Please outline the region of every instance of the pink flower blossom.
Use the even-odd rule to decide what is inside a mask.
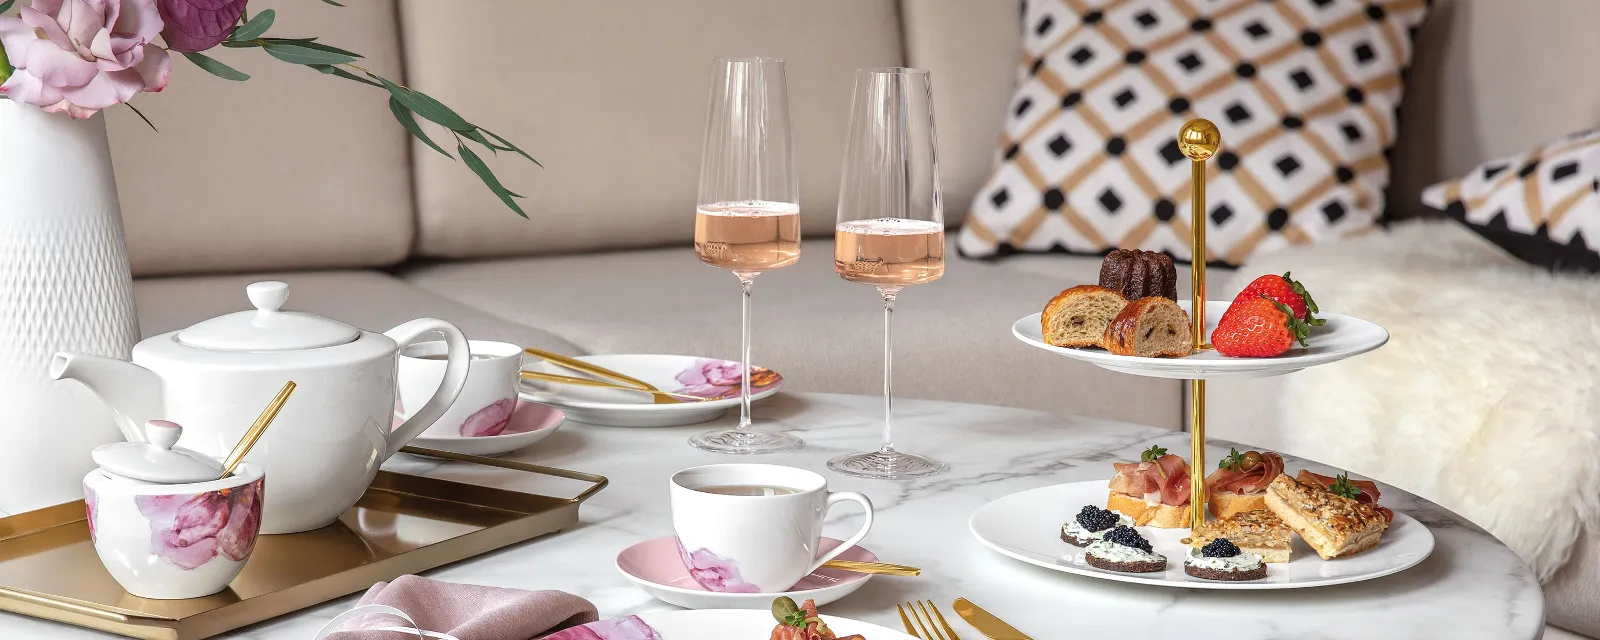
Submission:
[[[479,437],[500,435],[508,425],[516,405],[516,400],[512,398],[504,398],[489,405],[475,412],[464,421],[458,430],[461,435],[467,437]]]
[[[160,32],[171,50],[182,52],[197,52],[212,48],[229,36],[246,8],[247,0],[156,0],[165,28]]]
[[[244,561],[252,550],[260,526],[262,479],[248,485],[189,496],[176,495],[136,496],[135,505],[149,521],[151,532],[151,549],[157,555],[188,571],[203,565],[219,554],[234,561]]]
[[[706,385],[721,386],[741,384],[742,368],[739,363],[707,358],[700,358],[691,367],[676,376],[677,381],[686,386]]]
[[[37,106],[51,113],[65,112],[76,118],[87,118],[104,108],[125,102],[141,91],[160,91],[166,86],[171,64],[168,53],[152,43],[164,26],[153,0],[34,0],[32,7],[21,7],[20,17],[0,17],[0,41],[15,69],[0,91],[13,100]]]
[[[719,556],[708,549],[699,549],[690,553],[679,539],[678,548],[684,565],[695,582],[708,591],[728,593],[757,593],[761,590],[756,585],[743,581],[735,563]]]
[[[626,616],[591,623],[567,629],[545,637],[545,640],[663,640],[659,633],[637,616]]]

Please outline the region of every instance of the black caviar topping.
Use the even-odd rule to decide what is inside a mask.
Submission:
[[[1086,505],[1076,516],[1077,523],[1086,530],[1090,532],[1097,532],[1106,530],[1116,526],[1119,520],[1118,514],[1108,510],[1099,508],[1092,505]]]
[[[1218,538],[1202,547],[1201,552],[1204,557],[1223,558],[1234,557],[1240,555],[1241,551],[1236,545],[1226,538]]]
[[[1104,536],[1104,540],[1117,544],[1141,550],[1147,553],[1153,553],[1152,545],[1133,528],[1125,525],[1119,525]]]

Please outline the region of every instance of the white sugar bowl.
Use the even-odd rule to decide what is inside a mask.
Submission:
[[[253,549],[261,524],[264,478],[261,466],[241,462],[230,476],[220,479],[223,464],[209,456],[173,446],[183,431],[179,424],[155,419],[144,424],[148,443],[121,442],[97,447],[92,454],[99,467],[83,478],[89,528],[97,554],[113,578],[131,595],[154,599],[180,599],[206,596],[225,590],[242,569]]]

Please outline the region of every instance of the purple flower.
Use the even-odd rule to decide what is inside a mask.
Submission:
[[[678,382],[689,387],[700,385],[724,386],[741,384],[742,368],[739,364],[735,362],[706,358],[700,358],[690,367],[676,376]]]
[[[244,561],[252,550],[259,527],[261,512],[262,479],[248,485],[190,496],[174,495],[136,496],[135,505],[149,521],[151,530],[151,549],[157,555],[188,571],[203,565],[219,554],[235,561]]]
[[[657,631],[636,616],[626,616],[591,623],[567,629],[545,637],[545,640],[664,640]]]
[[[76,118],[89,118],[101,109],[125,102],[141,91],[161,91],[166,85],[171,63],[167,52],[152,43],[164,25],[153,0],[34,0],[32,7],[21,7],[20,17],[0,17],[0,41],[15,69],[0,91],[13,100],[37,106],[51,113],[65,112]]]
[[[684,565],[696,583],[709,591],[728,593],[759,593],[760,589],[755,585],[743,581],[734,562],[722,558],[708,549],[703,548],[690,553],[679,539],[678,548]]]
[[[161,33],[171,50],[182,52],[197,52],[212,48],[227,38],[235,27],[246,8],[247,0],[157,0],[157,5],[165,25]]]
[[[479,437],[499,435],[507,426],[517,403],[514,398],[506,398],[495,402],[474,413],[463,422],[459,429],[461,435],[467,437]]]

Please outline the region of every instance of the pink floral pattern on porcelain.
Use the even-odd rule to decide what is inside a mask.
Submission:
[[[84,489],[85,501],[87,517],[87,523],[92,541],[97,540],[96,536],[97,532],[96,526],[98,513],[98,494],[85,482]]]
[[[591,623],[567,629],[545,637],[545,640],[664,640],[660,634],[637,616],[626,616]]]
[[[460,435],[467,437],[483,437],[500,435],[508,426],[516,405],[516,398],[504,398],[489,405],[469,416],[462,424],[459,429]]]
[[[260,479],[248,485],[192,495],[165,495],[135,496],[134,501],[140,512],[149,522],[151,552],[186,570],[198,568],[219,555],[234,561],[244,561],[251,553],[260,527],[264,481]]]
[[[698,358],[687,368],[674,378],[684,386],[675,392],[711,400],[740,397],[742,366],[737,362],[708,358]],[[753,367],[751,371],[751,394],[758,393],[774,386],[783,380],[780,374],[761,367]]]
[[[708,591],[726,593],[759,593],[760,589],[756,585],[743,581],[735,562],[721,557],[708,549],[701,548],[690,553],[679,539],[677,545],[684,565],[695,582]]]

